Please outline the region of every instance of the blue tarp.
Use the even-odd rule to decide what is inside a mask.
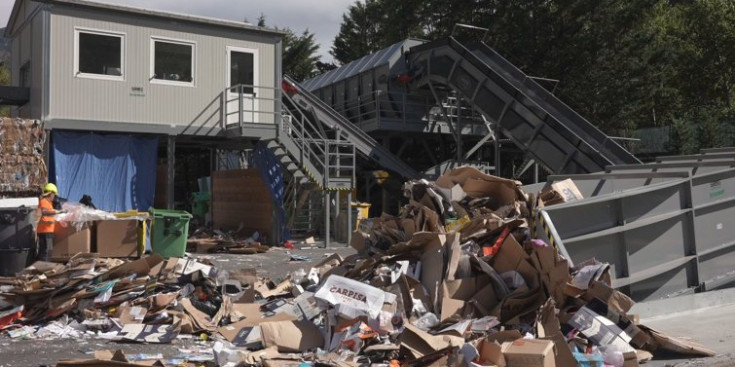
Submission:
[[[285,188],[284,177],[281,163],[272,151],[267,148],[267,144],[263,141],[260,141],[255,148],[253,156],[253,164],[258,170],[261,176],[267,185],[275,206],[277,209],[278,221],[280,228],[281,238],[282,242],[291,238],[290,232],[286,227],[286,215],[284,206]]]
[[[53,131],[52,140],[54,181],[59,189],[59,196],[77,203],[85,194],[90,195],[97,208],[112,212],[121,212],[134,209],[147,211],[154,203],[158,139],[125,135],[82,133],[63,131]]]

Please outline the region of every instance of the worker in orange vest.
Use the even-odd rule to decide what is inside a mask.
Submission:
[[[58,192],[57,186],[52,183],[49,183],[44,186],[42,198],[39,202],[39,208],[41,212],[41,217],[37,227],[38,241],[38,249],[37,260],[49,261],[52,253],[55,227],[55,215],[64,212],[59,210],[55,210],[53,206],[53,201]]]

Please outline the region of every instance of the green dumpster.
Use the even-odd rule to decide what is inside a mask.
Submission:
[[[209,203],[211,200],[211,193],[207,192],[193,192],[192,214],[202,219],[206,217],[207,212],[209,212]]]
[[[177,257],[181,257],[185,254],[187,242],[189,222],[192,217],[192,215],[185,211],[154,209],[152,207],[149,211],[152,217],[151,232],[151,252],[160,255],[164,258]]]

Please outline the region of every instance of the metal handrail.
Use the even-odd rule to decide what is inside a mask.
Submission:
[[[334,103],[332,107],[338,112],[349,120],[354,123],[359,123],[382,117],[387,113],[394,113],[400,116],[400,120],[405,124],[411,121],[406,117],[413,113],[419,112],[423,119],[430,120],[444,117],[436,111],[437,106],[432,98],[426,97],[424,101],[417,101],[415,95],[406,93],[393,91],[386,93],[380,90],[375,90],[357,95],[349,99]],[[468,104],[460,107],[462,113],[462,117],[465,124],[472,123],[483,124],[481,115]],[[381,107],[381,102],[389,102],[399,107],[389,110]],[[457,106],[448,102],[444,103],[456,112]],[[389,98],[396,98],[393,102]],[[450,116],[456,116],[455,112]]]
[[[286,134],[302,152],[302,158],[307,157],[311,163],[318,171],[322,176],[324,186],[329,185],[329,178],[339,176],[344,177],[344,172],[349,172],[350,177],[354,176],[354,144],[345,140],[331,139],[319,133],[321,130],[304,112],[299,109],[298,116],[288,113],[292,118],[288,121],[283,121],[285,125],[283,130]],[[332,164],[330,160],[334,159],[339,162],[347,158],[351,160],[348,164]],[[340,147],[350,147],[352,150],[351,154],[345,154],[339,151]],[[291,104],[296,105],[296,102],[287,94],[283,95],[288,99]]]
[[[246,113],[252,117],[249,122],[258,123],[263,120],[255,117],[262,115],[273,115],[273,123],[277,123],[280,111],[264,111],[260,108],[255,108],[256,102],[261,101],[275,101],[278,96],[278,89],[273,87],[244,84],[237,84],[223,89],[220,93],[221,103],[221,128],[225,128],[229,125],[235,125],[242,127],[245,122]],[[237,107],[235,111],[230,111],[229,106],[232,102],[237,102]],[[232,122],[227,122],[232,115],[237,115],[237,120]],[[245,108],[246,101],[252,102],[253,108]],[[244,93],[248,89],[252,90],[252,93]],[[272,95],[272,97],[263,97],[263,95]],[[231,99],[230,95],[235,95]]]

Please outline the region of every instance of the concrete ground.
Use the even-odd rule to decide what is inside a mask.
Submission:
[[[735,367],[735,308],[735,289],[680,297],[673,299],[637,304],[631,312],[639,314],[643,324],[672,336],[691,338],[719,353],[718,357],[694,359],[668,355],[657,355],[655,360],[642,365],[654,367]],[[127,355],[162,353],[165,359],[172,359],[183,352],[211,349],[213,341],[197,338],[179,339],[170,344],[159,345],[147,344],[118,343],[96,338],[42,340],[14,340],[7,337],[0,337],[0,367],[24,367],[55,366],[58,360],[70,358],[91,358],[94,351],[122,349]],[[287,250],[282,248],[274,248],[266,254],[240,255],[219,254],[194,256],[211,260],[219,267],[229,270],[248,268],[255,268],[259,276],[265,276],[275,280],[283,277],[288,273],[302,268],[307,271],[314,264],[334,252],[346,256],[355,252],[343,244],[333,244],[331,249],[316,248]],[[309,257],[309,261],[290,261],[291,255]]]
[[[648,302],[635,305],[630,313],[638,313],[641,318],[640,322],[645,325],[671,336],[678,337],[695,341],[718,353],[717,357],[704,358],[684,358],[674,355],[658,355],[656,359],[645,365],[655,367],[675,366],[680,367],[735,367],[735,310],[735,289],[726,289],[698,294],[681,296],[669,299]]]

